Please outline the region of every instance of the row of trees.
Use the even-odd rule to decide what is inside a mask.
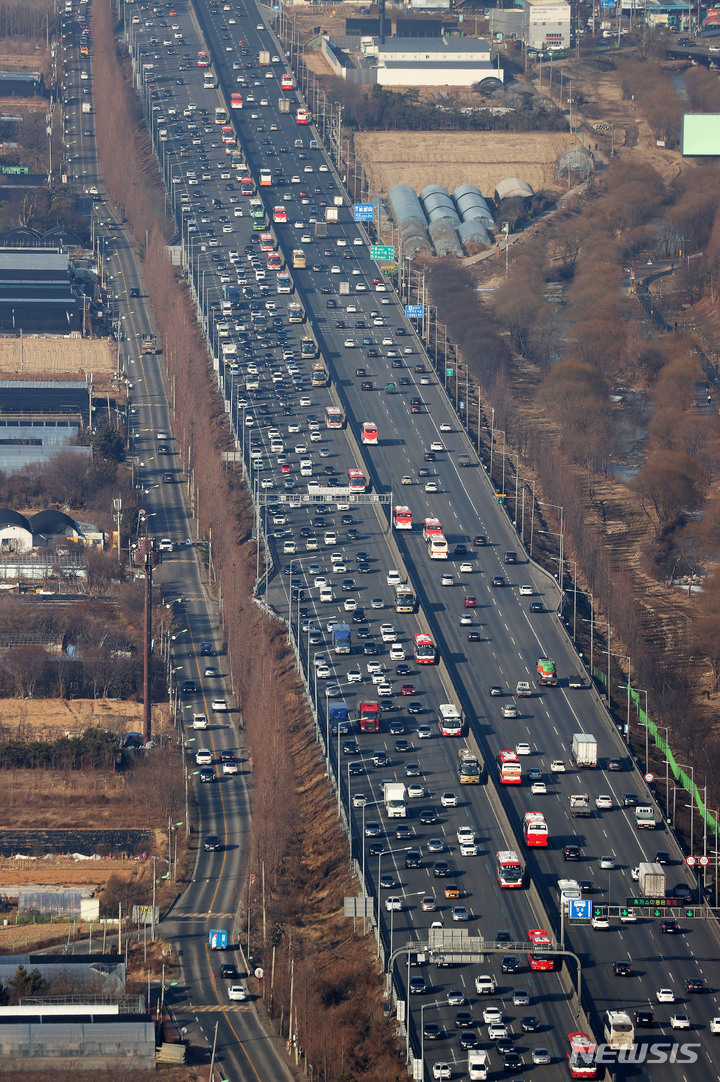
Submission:
[[[99,770],[113,769],[118,748],[117,737],[101,729],[89,728],[79,737],[59,737],[54,740],[16,740],[0,741],[0,768],[6,769]]]

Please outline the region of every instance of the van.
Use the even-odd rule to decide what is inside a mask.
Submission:
[[[204,713],[193,713],[192,729],[197,730],[204,730],[208,728],[207,718]]]
[[[301,476],[307,477],[312,476],[312,469],[313,467],[312,460],[308,458],[302,458],[300,461],[300,472]]]
[[[325,586],[320,588],[320,602],[333,602],[333,592],[331,586]]]
[[[283,546],[283,553],[286,555],[294,555],[296,551],[296,546],[294,540],[285,540]]]
[[[333,531],[329,530],[324,533],[324,544],[327,546],[333,546],[337,544],[337,534]]]

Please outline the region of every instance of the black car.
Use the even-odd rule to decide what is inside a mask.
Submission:
[[[455,1016],[455,1028],[470,1028],[473,1024],[473,1017],[471,1013],[467,1011],[460,1011]]]
[[[216,779],[215,769],[211,767],[203,767],[200,771],[200,783],[214,783]]]
[[[687,993],[697,994],[701,994],[705,992],[706,988],[705,982],[703,978],[688,978],[685,983],[685,989]]]
[[[540,1024],[539,1019],[535,1016],[524,1016],[521,1020],[521,1027],[524,1032],[537,1032],[540,1028]]]
[[[353,740],[345,741],[342,746],[342,753],[345,755],[356,755],[360,753],[360,750],[357,741]]]
[[[435,1023],[425,1023],[423,1027],[423,1036],[425,1040],[435,1040],[440,1039],[443,1035],[443,1031],[439,1025]]]
[[[541,613],[545,612],[543,603],[539,601],[534,601],[530,603],[529,609],[531,613]]]
[[[459,1036],[459,1042],[461,1049],[466,1051],[474,1049],[478,1047],[479,1041],[476,1033],[472,1030],[463,1030]]]
[[[376,656],[379,652],[379,648],[377,643],[373,641],[368,641],[363,644],[363,653],[368,656]]]
[[[195,680],[185,680],[181,687],[181,695],[187,695],[197,693],[197,686]]]
[[[423,976],[415,976],[410,978],[409,987],[410,994],[424,994],[428,991],[427,982]]]
[[[607,771],[624,771],[624,763],[622,759],[616,758],[609,758],[607,762]]]
[[[509,550],[504,553],[504,562],[507,564],[517,564],[517,554],[514,550]]]
[[[663,865],[671,865],[671,858],[670,854],[666,851],[659,850],[655,852],[654,858],[654,862]]]
[[[480,534],[474,536],[473,541],[474,546],[485,546],[487,543],[487,539],[485,535]]]
[[[572,861],[579,861],[581,858],[581,849],[578,845],[570,844],[564,847],[563,852],[563,860],[567,862]]]
[[[507,974],[519,972],[519,962],[515,955],[507,955],[502,957],[501,966],[501,972]]]
[[[424,461],[429,462],[436,462],[436,453],[432,451],[426,451],[424,454]]]
[[[482,637],[480,631],[469,631],[466,639],[470,642],[477,642],[481,641]]]
[[[627,793],[623,795],[622,802],[623,806],[627,807],[634,806],[638,805],[639,799],[635,793]]]
[[[661,921],[660,929],[661,933],[668,934],[680,934],[680,927],[675,919],[665,919]]]
[[[634,1016],[635,1026],[642,1028],[652,1028],[654,1025],[654,1013],[648,1010],[636,1010]]]
[[[412,671],[410,665],[406,663],[401,663],[396,666],[396,674],[399,676],[406,676],[410,675]]]
[[[361,384],[361,390],[366,391],[370,391],[374,389],[374,385],[372,380],[364,380]]]
[[[352,622],[360,624],[364,622],[366,617],[365,609],[359,605],[352,613]]]
[[[348,764],[348,772],[350,776],[359,776],[364,774],[364,764],[360,761],[353,761]]]
[[[237,967],[234,963],[223,963],[220,967],[219,972],[221,979],[236,979],[240,977]]]
[[[380,751],[373,755],[373,764],[377,767],[387,767],[389,764],[389,759],[387,755],[384,751]]]
[[[620,961],[622,962],[615,962],[613,967],[614,975],[622,977],[628,977],[632,975],[631,966],[629,962]]]
[[[595,887],[593,882],[589,880],[580,880],[579,883],[580,889],[582,894],[593,894],[595,891]]]
[[[395,837],[399,840],[409,840],[413,835],[412,828],[406,824],[399,824],[395,830]]]
[[[412,849],[407,851],[405,858],[405,868],[420,868],[422,865],[421,858],[421,854],[419,850]]]
[[[377,856],[384,851],[384,843],[376,841],[369,844],[368,851],[370,856]]]
[[[209,834],[204,838],[203,847],[204,851],[219,851],[221,847],[219,838],[217,834]]]
[[[368,638],[371,633],[370,626],[365,624],[357,627],[357,634],[359,638]]]
[[[512,1051],[505,1054],[503,1062],[503,1071],[508,1074],[517,1072],[523,1070],[523,1062],[519,1053],[515,1051]]]
[[[468,551],[466,543],[457,543],[454,548],[454,556],[466,556]]]
[[[405,726],[403,721],[399,719],[393,719],[389,725],[389,731],[391,735],[402,735],[405,731]],[[407,749],[409,751],[409,744]],[[397,744],[396,749],[397,751]]]
[[[424,709],[423,704],[418,701],[414,700],[407,704],[408,713],[413,714],[419,714],[423,713]]]
[[[436,878],[447,878],[450,874],[450,867],[447,861],[436,861],[433,866],[433,876]]]
[[[492,578],[491,585],[494,587],[504,587],[505,583],[503,576],[497,575]]]
[[[214,651],[211,643],[207,641],[202,641],[200,644],[200,656],[213,656]]]

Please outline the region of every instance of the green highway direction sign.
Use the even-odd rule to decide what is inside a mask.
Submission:
[[[375,261],[382,260],[390,260],[395,258],[395,246],[370,245],[370,251],[371,259]]]

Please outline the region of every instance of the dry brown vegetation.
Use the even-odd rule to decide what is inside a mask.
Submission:
[[[111,387],[117,363],[113,344],[106,340],[24,335],[22,339],[13,337],[0,337],[0,378],[16,380],[56,379],[60,378],[84,381],[92,374],[95,393],[101,393]],[[117,395],[119,388],[113,388],[113,396]]]

